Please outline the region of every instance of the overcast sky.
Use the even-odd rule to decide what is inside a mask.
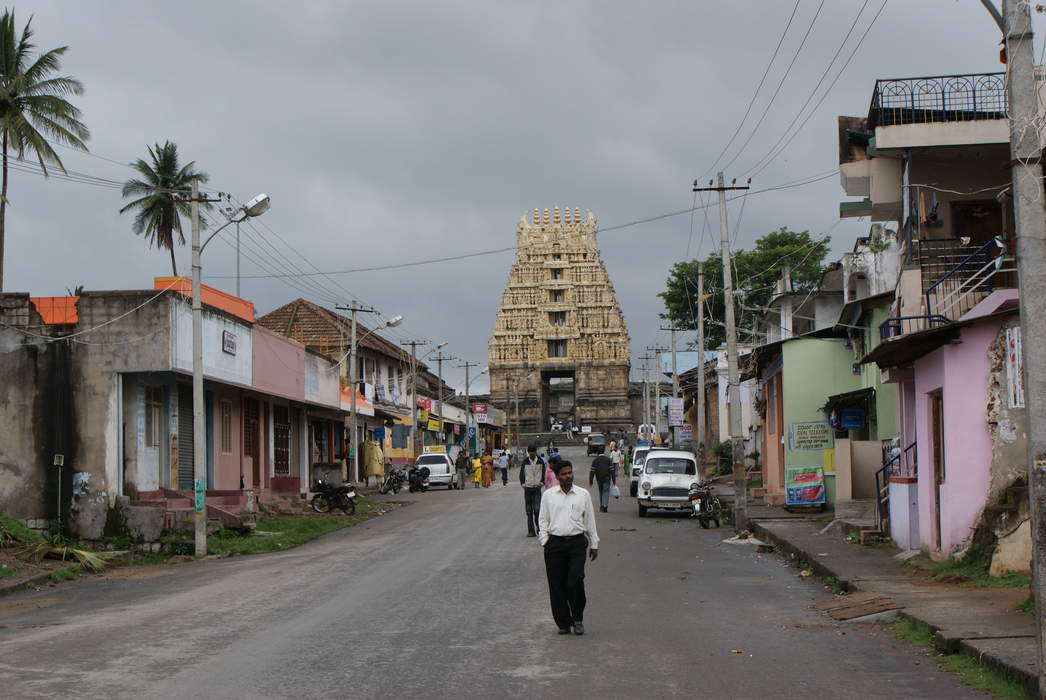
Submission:
[[[212,179],[208,187],[246,200],[262,190],[272,197],[272,208],[243,239],[272,272],[333,271],[426,260],[512,246],[520,213],[555,206],[589,208],[604,228],[692,206],[691,182],[711,168],[742,117],[794,6],[792,0],[645,2],[351,2],[34,2],[15,5],[20,25],[33,13],[38,48],[69,45],[62,69],[84,82],[86,93],[75,99],[91,132],[90,156],[60,149],[67,169],[121,182],[134,174],[124,164],[146,155],[146,145],[170,139]],[[875,79],[1004,70],[998,61],[999,31],[978,0],[891,0],[835,86],[783,152],[752,181],[754,190],[829,172],[837,167],[836,116],[866,115]],[[131,233],[118,190],[14,171],[9,194],[5,290],[57,296],[80,283],[88,289],[150,288],[152,277],[170,274],[169,256]],[[262,314],[300,295],[325,304],[355,298],[406,319],[392,339],[449,340],[448,353],[483,365],[497,304],[512,260],[511,252],[409,268],[293,280],[243,279],[242,290]],[[882,0],[803,0],[753,110],[719,167],[742,179],[779,139],[818,81],[862,5],[867,5],[840,57],[810,104],[815,105],[866,29]],[[600,248],[630,330],[633,356],[668,336],[658,331],[665,277],[673,263],[718,245],[718,216],[709,210],[707,239],[703,214],[679,216],[600,234]],[[835,176],[818,183],[749,197],[737,233],[741,248],[780,226],[819,234],[837,223],[843,193]],[[235,265],[231,248],[215,241],[204,255],[204,280],[232,293]],[[869,222],[846,220],[832,234],[834,254],[848,250]],[[820,5],[824,5],[763,123],[754,129]],[[178,249],[179,273],[189,274],[188,247]],[[268,272],[244,258],[244,276]],[[447,377],[461,388],[461,370],[451,367]],[[738,202],[729,207],[732,228],[741,213]],[[487,389],[485,379],[473,383],[473,392]]]

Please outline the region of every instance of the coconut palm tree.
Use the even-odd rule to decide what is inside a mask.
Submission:
[[[8,203],[9,155],[14,154],[21,160],[28,153],[35,157],[46,176],[49,165],[66,170],[48,140],[86,150],[85,142],[90,134],[80,119],[80,111],[66,100],[66,96],[83,94],[83,85],[73,77],[55,75],[60,69],[60,57],[68,50],[65,46],[32,56],[36,48],[32,41],[31,17],[18,34],[13,10],[5,9],[0,16],[0,150],[2,154],[2,185],[0,189],[0,291],[3,291],[3,273],[6,207]]]
[[[176,234],[178,245],[185,245],[181,218],[190,216],[191,206],[186,197],[191,191],[193,178],[205,183],[209,179],[207,174],[194,170],[195,160],[180,167],[176,143],[166,141],[163,145],[157,144],[148,150],[151,164],[140,158],[130,165],[142,176],[125,182],[122,189],[122,197],[138,197],[120,209],[121,214],[130,211],[137,212],[132,227],[134,234],[145,236],[151,245],[170,251],[173,275],[177,276],[177,271],[174,250]],[[202,202],[201,207],[207,209],[212,208],[210,203]]]

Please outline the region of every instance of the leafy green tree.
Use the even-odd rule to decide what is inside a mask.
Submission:
[[[808,231],[796,232],[783,228],[757,240],[753,250],[734,250],[734,286],[740,302],[748,309],[763,309],[771,299],[783,268],[789,265],[793,290],[800,292],[815,290],[824,271],[824,260],[829,251],[830,237],[812,240]],[[667,316],[677,327],[696,329],[698,261],[691,260],[675,263],[666,282],[666,290],[658,295],[664,302]],[[704,260],[704,291],[713,295],[706,299],[705,332],[706,349],[715,349],[725,341],[725,308],[723,300],[722,258],[718,251]],[[735,310],[740,340],[753,340],[751,332],[759,316],[758,312],[742,312]]]
[[[179,166],[177,145],[167,140],[163,145],[158,144],[148,149],[151,164],[140,158],[130,165],[142,176],[125,181],[122,190],[122,197],[138,197],[120,209],[121,214],[131,211],[137,212],[132,227],[134,234],[145,236],[152,246],[170,251],[173,275],[178,276],[174,251],[175,244],[184,245],[185,241],[182,226],[182,217],[190,217],[191,205],[186,200],[192,189],[192,180],[196,179],[203,183],[209,179],[208,174],[194,170],[195,160]],[[202,201],[201,208],[210,209],[212,205]]]
[[[2,154],[2,185],[0,189],[0,291],[3,291],[3,278],[6,210],[8,202],[9,156],[13,153],[21,161],[27,153],[34,155],[46,177],[49,164],[65,172],[63,164],[48,140],[84,149],[90,133],[80,120],[81,112],[64,98],[84,93],[82,84],[72,77],[55,75],[60,69],[60,58],[68,50],[65,46],[34,55],[36,47],[32,42],[31,17],[19,34],[13,10],[5,9],[0,16],[0,150]]]

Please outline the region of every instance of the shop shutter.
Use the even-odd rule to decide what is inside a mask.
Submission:
[[[193,411],[192,386],[183,384],[179,386],[178,401],[178,449],[177,490],[193,490],[194,464],[193,433]]]

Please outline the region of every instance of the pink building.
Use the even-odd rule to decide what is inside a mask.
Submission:
[[[885,381],[897,384],[900,436],[894,471],[890,475],[890,525],[892,538],[903,548],[919,548],[943,557],[968,544],[977,529],[1002,537],[1021,518],[1018,506],[1009,514],[1005,513],[1006,492],[1022,492],[1026,473],[1025,417],[1016,290],[1009,289],[993,292],[957,321],[884,342],[864,359],[881,367]]]

